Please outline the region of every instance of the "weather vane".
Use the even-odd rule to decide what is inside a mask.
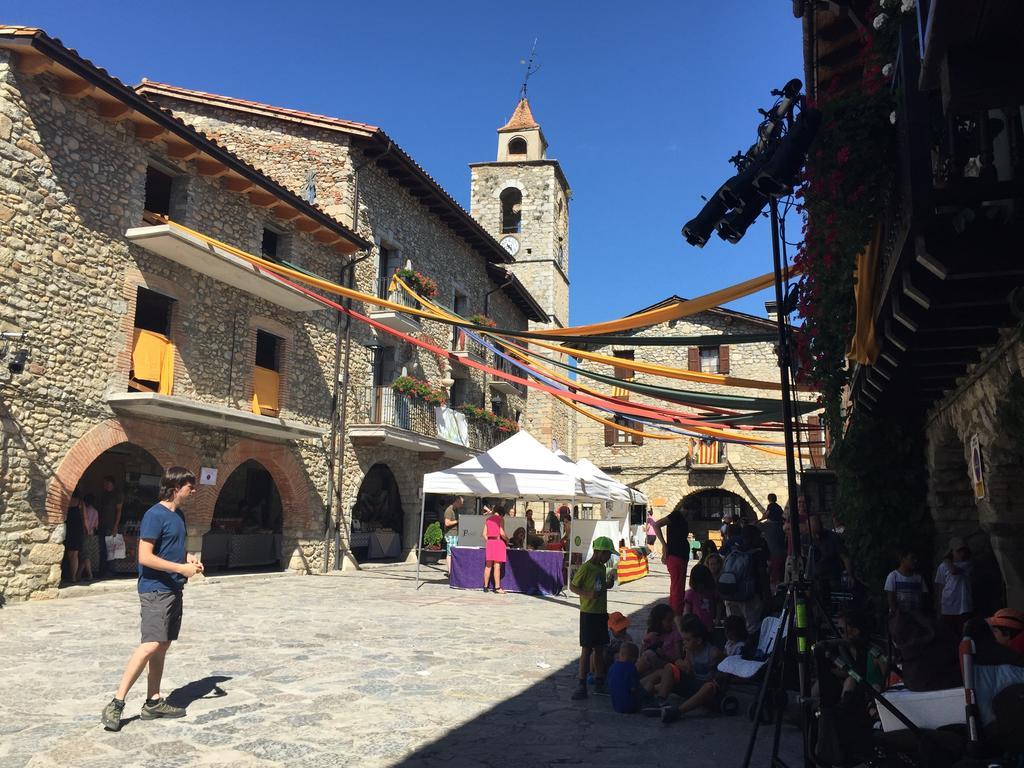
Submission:
[[[527,95],[528,79],[540,69],[540,65],[535,63],[535,57],[538,38],[535,38],[528,60],[520,59],[520,64],[526,66],[524,77],[520,90],[520,98],[525,99]]]

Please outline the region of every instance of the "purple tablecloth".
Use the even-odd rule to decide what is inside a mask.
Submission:
[[[530,594],[557,595],[564,591],[564,553],[560,551],[528,550],[518,550],[508,549],[507,554],[508,561],[504,565],[500,584],[506,591]],[[452,588],[481,590],[483,584],[483,572],[485,561],[484,548],[456,547],[450,552],[450,584]]]

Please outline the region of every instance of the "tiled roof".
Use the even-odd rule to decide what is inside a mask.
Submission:
[[[288,190],[260,169],[251,165],[223,147],[204,133],[188,125],[168,110],[162,108],[152,101],[139,96],[127,85],[56,38],[50,36],[42,29],[26,26],[4,25],[0,27],[0,43],[6,39],[13,43],[9,47],[16,52],[27,51],[47,57],[77,76],[92,82],[98,89],[126,104],[136,112],[163,126],[181,139],[196,146],[237,173],[249,179],[284,202],[301,211],[318,223],[330,229],[357,248],[366,249],[372,245],[317,206],[309,203]]]
[[[523,96],[520,100],[506,124],[498,129],[498,132],[531,129],[540,127],[533,116],[527,99]]]

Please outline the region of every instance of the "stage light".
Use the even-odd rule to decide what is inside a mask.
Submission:
[[[754,183],[772,155],[774,146],[752,159],[747,159],[744,167],[736,174],[724,183],[720,189],[718,194],[727,207],[742,210],[753,192]]]
[[[722,239],[734,244],[740,241],[748,229],[758,217],[768,201],[765,196],[751,189],[751,193],[744,199],[743,206],[733,210],[718,223],[717,228],[718,234]]]
[[[781,140],[776,150],[752,183],[762,194],[770,196],[780,196],[788,194],[797,181],[797,176],[804,163],[806,154],[814,138],[822,120],[821,112],[814,109],[804,109],[797,118],[789,131]]]
[[[729,209],[720,197],[721,189],[719,189],[706,203],[698,214],[684,225],[681,233],[689,244],[696,247],[702,247],[710,237],[716,226]]]

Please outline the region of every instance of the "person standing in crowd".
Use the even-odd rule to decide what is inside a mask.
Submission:
[[[887,594],[890,616],[894,616],[900,611],[924,611],[928,589],[924,579],[917,571],[917,556],[915,552],[907,547],[900,551],[899,567],[888,574],[884,586],[884,590]]]
[[[855,578],[852,563],[842,538],[833,531],[825,529],[818,515],[810,515],[808,519],[809,536],[803,536],[803,544],[806,555],[805,577],[819,590],[820,598],[825,605],[830,604],[832,592],[841,590],[847,585],[852,586]]]
[[[668,568],[670,579],[669,603],[676,616],[681,616],[684,609],[684,597],[686,586],[687,563],[690,553],[687,535],[689,531],[687,514],[695,511],[694,506],[695,502],[684,500],[681,506],[676,508],[672,513],[654,523],[655,533],[663,548],[662,561]]]
[[[87,580],[92,581],[98,573],[100,548],[97,533],[99,522],[99,515],[94,503],[94,498],[92,494],[85,494],[82,498],[83,536],[82,547],[79,554],[79,579],[85,573]]]
[[[545,528],[547,531],[561,535],[558,517],[554,509],[549,507],[545,523]]]
[[[761,531],[768,548],[768,557],[770,588],[773,593],[777,586],[784,579],[785,560],[788,553],[788,544],[784,527],[784,513],[782,508],[777,502],[776,494],[769,494],[765,520],[761,523]]]
[[[536,525],[533,516],[533,511],[528,506],[524,514],[527,526],[527,530],[528,534],[536,534]]]
[[[957,637],[962,637],[964,625],[972,615],[974,610],[972,588],[973,566],[970,551],[963,538],[955,537],[949,540],[949,549],[944,558],[937,568],[935,578],[935,598],[937,613],[946,622]]]
[[[648,509],[646,519],[646,543],[649,548],[653,548],[657,540],[655,525],[656,521],[652,510]]]
[[[588,698],[587,679],[592,658],[595,667],[593,674],[595,693],[606,694],[604,660],[604,647],[609,643],[607,603],[607,592],[614,582],[614,574],[609,574],[607,566],[615,546],[610,538],[602,536],[594,539],[592,545],[593,555],[575,571],[570,584],[571,591],[580,597],[579,641],[581,648],[577,686],[572,695],[572,701]]]
[[[700,556],[701,546],[702,546],[700,540],[695,537],[692,531],[688,533],[688,544],[691,551],[691,559],[695,561],[699,562],[701,558]]]
[[[506,507],[499,504],[492,508],[485,506],[483,511],[489,515],[485,522],[485,565],[483,575],[483,591],[488,592],[493,572],[494,585],[493,592],[499,594],[507,593],[501,587],[501,572],[503,564],[507,561],[507,552],[508,538],[504,530],[504,518],[507,513]]]
[[[753,525],[747,525],[742,530],[740,544],[726,555],[722,573],[719,578],[719,590],[725,602],[727,616],[743,616],[749,633],[754,634],[759,631],[769,590],[769,582],[767,568],[767,559],[761,546],[762,540],[758,528]]]
[[[766,520],[782,524],[784,520],[784,510],[777,502],[777,495],[771,492],[767,497],[768,503],[766,509]]]
[[[84,523],[79,492],[76,488],[72,492],[65,519],[65,546],[68,562],[69,575],[71,583],[77,583],[80,568],[79,555],[84,539]]]
[[[458,514],[464,504],[464,497],[460,495],[455,497],[452,501],[445,509],[442,516],[442,522],[445,540],[447,547],[447,554],[450,562],[452,552],[458,541]]]
[[[123,499],[120,493],[115,488],[115,478],[111,475],[105,475],[102,481],[102,490],[100,494],[98,508],[100,521],[98,534],[100,538],[100,572],[108,575],[112,573],[112,566],[107,557],[106,544],[106,537],[116,535],[119,531],[123,505]]]
[[[194,491],[197,480],[192,472],[183,467],[177,466],[168,469],[161,480],[159,501],[145,513],[140,525],[138,555],[138,588],[141,605],[141,643],[130,657],[114,697],[102,712],[101,721],[106,730],[120,731],[126,696],[144,669],[148,668],[148,694],[141,712],[141,719],[178,718],[186,714],[185,709],[171,705],[161,695],[160,690],[166,654],[172,642],[178,639],[182,617],[182,591],[187,580],[203,570],[203,566],[194,556],[186,553],[186,526],[181,507]]]
[[[737,523],[729,523],[726,528],[722,546],[720,552],[724,559],[730,552],[741,545],[742,541],[742,526]]]

